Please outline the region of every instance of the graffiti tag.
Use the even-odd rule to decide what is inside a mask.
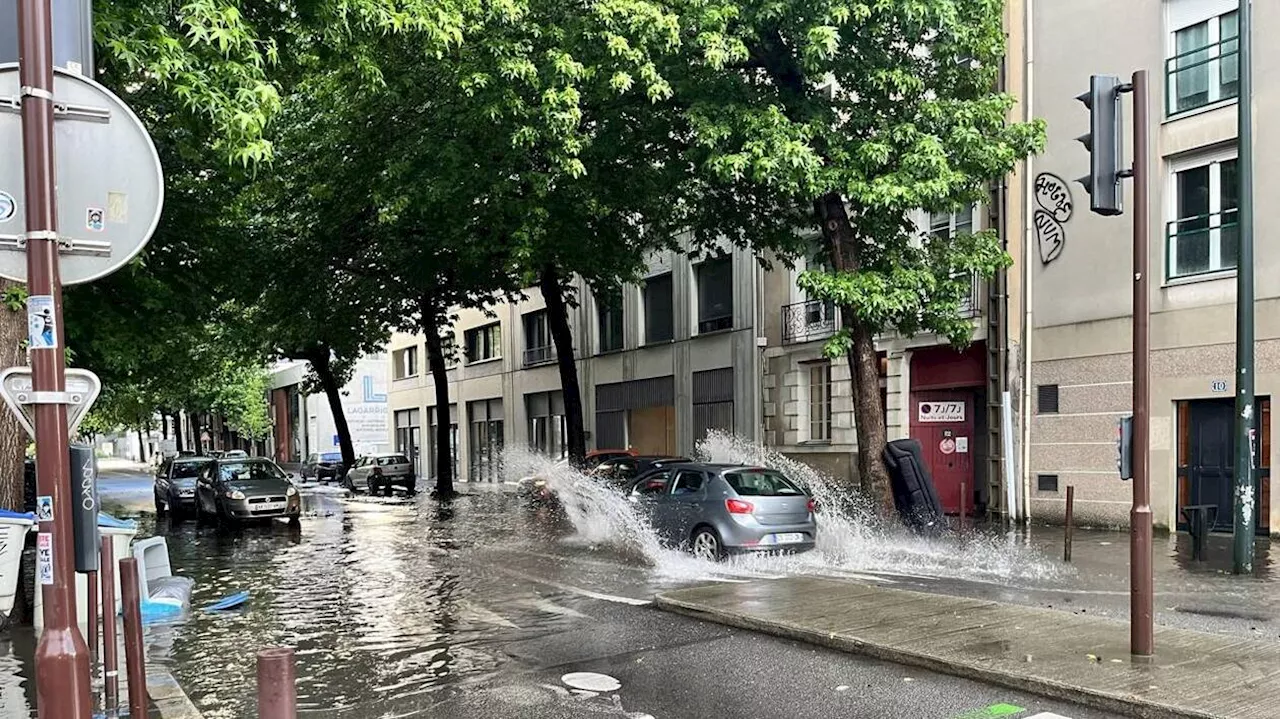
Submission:
[[[1061,255],[1066,243],[1066,234],[1064,225],[1072,216],[1074,207],[1070,189],[1066,182],[1051,173],[1042,173],[1036,177],[1034,184],[1034,193],[1038,208],[1034,211],[1032,221],[1042,262],[1045,266]]]

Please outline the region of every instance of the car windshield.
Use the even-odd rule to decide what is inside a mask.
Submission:
[[[387,466],[401,464],[408,464],[408,459],[401,455],[378,457],[375,462],[379,466]]]
[[[341,453],[325,453],[320,456],[320,461],[325,462],[336,462],[341,460]]]
[[[276,479],[283,479],[284,475],[275,465],[268,462],[243,462],[239,463],[224,463],[219,467],[220,475],[223,480],[250,481],[256,481]]]
[[[793,496],[805,494],[794,483],[777,473],[759,470],[726,473],[725,478],[735,492],[741,496]]]
[[[181,462],[173,464],[171,476],[174,478],[196,478],[204,465],[204,462]]]

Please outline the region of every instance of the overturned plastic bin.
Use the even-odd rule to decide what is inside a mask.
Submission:
[[[189,607],[194,582],[191,578],[173,575],[166,538],[159,536],[136,541],[133,546],[133,556],[137,560],[143,619],[145,624],[181,615]]]
[[[99,532],[105,538],[110,536],[114,556],[118,559],[130,556],[130,545],[137,532],[137,523],[131,520],[122,520],[104,513],[99,513],[98,524]],[[79,573],[75,573],[77,620],[82,630],[87,630],[88,586],[86,575]],[[37,629],[42,627],[44,621],[42,592],[37,585],[35,593],[35,609],[34,618]],[[116,605],[114,613],[118,613],[123,605],[119,570],[115,574]],[[94,600],[101,607],[101,598],[97,596]],[[102,612],[98,616],[106,616]]]
[[[21,568],[22,557],[27,535],[36,524],[36,515],[32,513],[22,513],[5,510],[0,510],[0,615],[7,619],[13,609]]]

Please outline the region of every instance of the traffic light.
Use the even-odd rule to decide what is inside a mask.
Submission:
[[[1108,217],[1123,213],[1121,180],[1123,176],[1123,118],[1121,98],[1122,86],[1119,77],[1106,75],[1093,75],[1089,91],[1076,97],[1090,110],[1090,133],[1077,138],[1090,153],[1090,174],[1077,180],[1091,196],[1091,211]]]

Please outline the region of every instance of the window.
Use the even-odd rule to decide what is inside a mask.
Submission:
[[[624,321],[621,297],[599,295],[596,300],[598,317],[598,353],[604,353],[622,350],[624,346]]]
[[[427,411],[428,415],[427,460],[428,476],[434,478],[438,476],[437,467],[437,442],[438,416],[435,407],[429,407]],[[452,463],[452,475],[455,480],[459,479],[459,470],[458,453],[459,441],[456,405],[450,405],[448,413],[449,429],[450,436],[449,440]]]
[[[1055,474],[1037,474],[1037,487],[1038,491],[1047,492],[1059,492],[1059,476]]]
[[[1174,219],[1168,225],[1167,274],[1170,279],[1233,269],[1237,266],[1239,186],[1236,158],[1223,159],[1175,171],[1173,179]]]
[[[548,323],[548,314],[546,310],[540,310],[523,315],[523,323],[525,347],[524,354],[524,366],[532,366],[554,361],[555,356]]]
[[[422,475],[421,449],[421,414],[419,409],[407,409],[394,412],[395,432],[395,445],[396,451],[404,454],[413,462],[415,475]]]
[[[936,239],[949,239],[973,232],[973,218],[974,214],[973,207],[963,211],[955,213],[929,213],[929,235]]]
[[[698,291],[698,333],[704,333],[733,328],[733,282],[732,261],[730,257],[722,257],[701,262],[696,269],[696,280]]]
[[[561,459],[567,457],[567,426],[562,391],[526,395],[530,449],[553,458]]]
[[[504,428],[502,399],[494,399],[468,402],[468,415],[470,423],[470,449],[469,464],[471,481],[497,481],[501,479],[501,464],[504,440],[503,435]]]
[[[636,483],[632,490],[632,495],[645,496],[659,496],[665,493],[671,477],[671,470],[667,470],[657,472],[647,475]]]
[[[672,275],[668,273],[647,279],[643,291],[645,322],[645,344],[671,341],[674,337],[674,320],[672,290]]]
[[[393,351],[394,379],[398,380],[417,376],[418,372],[418,346],[413,346]]]
[[[1170,116],[1237,97],[1239,92],[1239,39],[1238,12],[1231,12],[1176,30],[1173,34],[1172,48],[1173,54],[1166,64],[1168,108],[1167,112]]]
[[[473,363],[496,359],[501,357],[501,331],[499,322],[465,331],[466,355],[466,363]]]
[[[831,421],[832,417],[831,398],[832,387],[830,363],[823,362],[808,366],[808,409],[809,441],[822,442],[831,441]]]
[[[789,480],[781,475],[765,471],[748,471],[726,474],[725,478],[736,493],[740,496],[791,496],[801,495],[805,493]]]
[[[1056,384],[1037,385],[1037,414],[1057,414],[1059,411],[1059,386]]]
[[[682,470],[677,475],[672,490],[672,494],[677,496],[694,494],[702,490],[704,482],[704,477],[701,472],[686,470]]]

